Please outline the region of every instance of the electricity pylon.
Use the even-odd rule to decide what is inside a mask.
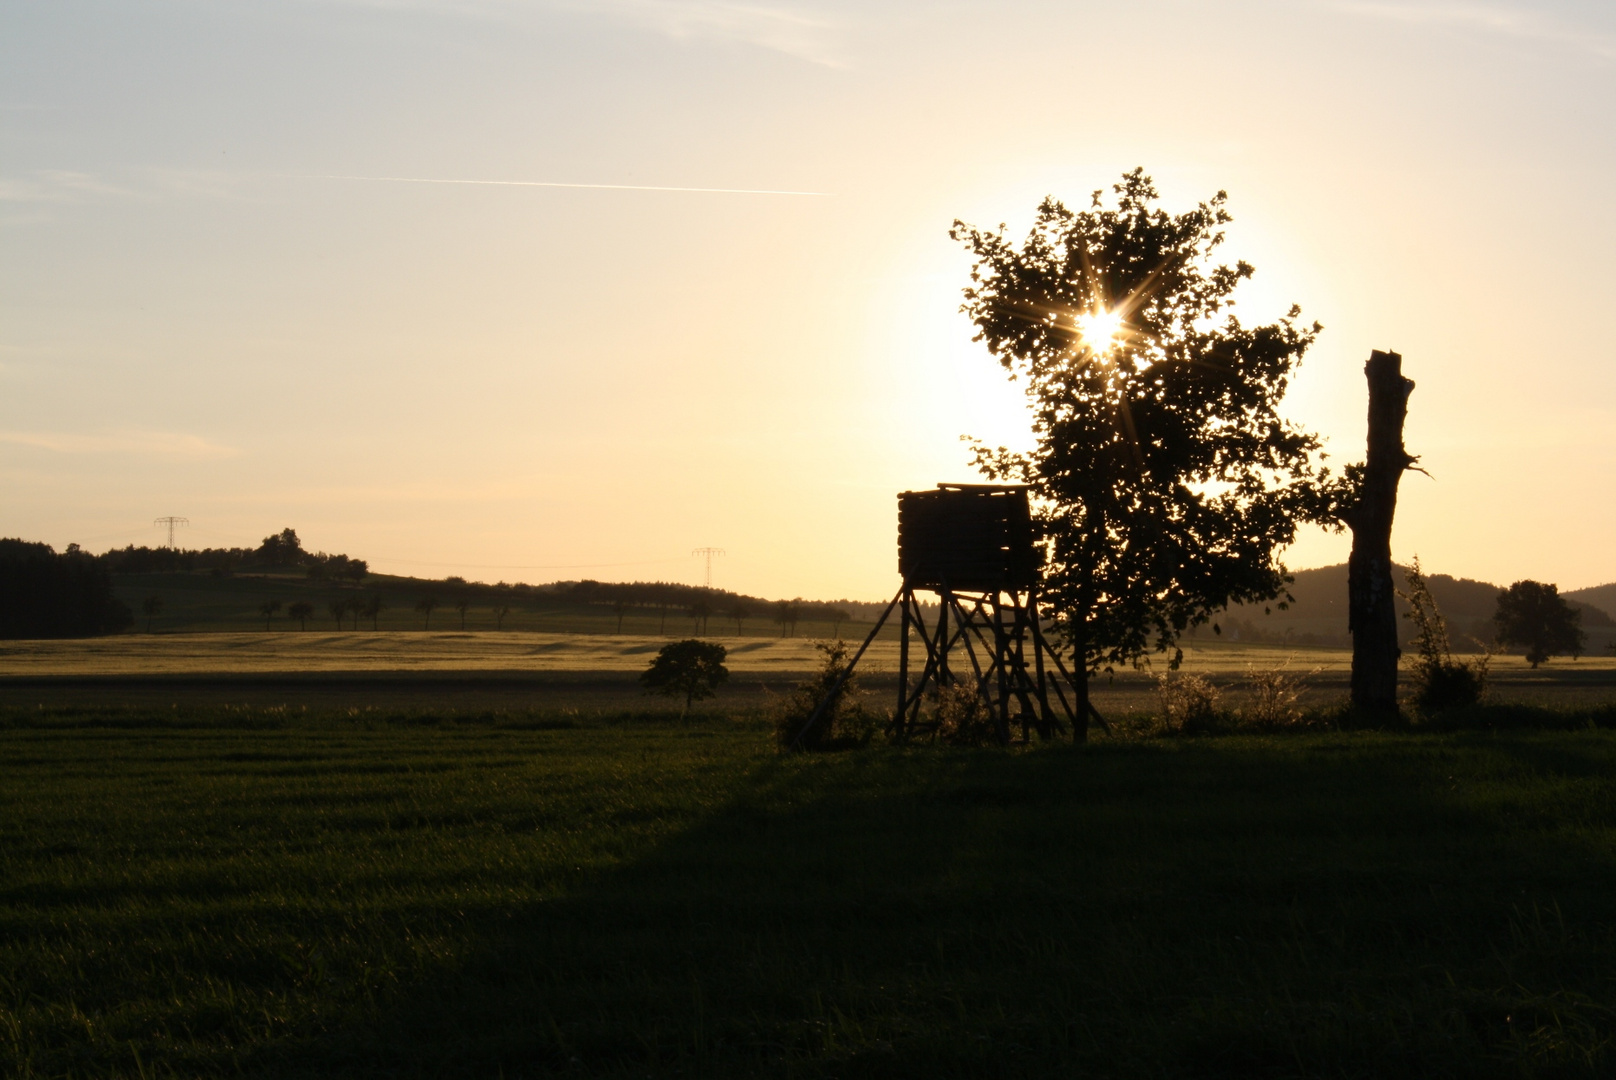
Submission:
[[[154,519],[154,526],[166,526],[168,531],[168,539],[167,546],[171,549],[175,549],[175,527],[189,524],[188,518],[181,516],[167,516]]]
[[[712,561],[715,556],[722,556],[726,554],[724,549],[713,547],[705,547],[692,550],[692,555],[705,556],[705,587],[710,589],[712,585]]]

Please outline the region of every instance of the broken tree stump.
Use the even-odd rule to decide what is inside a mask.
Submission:
[[[1349,627],[1353,640],[1351,702],[1355,710],[1388,720],[1396,717],[1399,650],[1390,541],[1400,478],[1418,459],[1407,453],[1402,440],[1408,400],[1416,384],[1402,376],[1400,354],[1375,350],[1365,367],[1369,396],[1367,454],[1359,497],[1345,520],[1353,535],[1349,567]]]

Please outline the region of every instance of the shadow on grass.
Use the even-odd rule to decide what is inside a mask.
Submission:
[[[884,751],[753,762],[722,806],[664,844],[547,902],[461,911],[457,947],[409,985],[343,1015],[320,1016],[247,1062],[249,1073],[280,1076],[1053,1076],[1599,1076],[1613,1067],[1615,938],[1611,926],[1614,741],[1592,734],[1550,746],[1533,736],[1420,739],[1381,736],[1045,749],[1033,752]]]

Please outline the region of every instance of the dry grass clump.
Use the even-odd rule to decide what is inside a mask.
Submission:
[[[1305,674],[1294,674],[1288,669],[1293,657],[1276,667],[1264,668],[1249,664],[1246,674],[1248,696],[1245,703],[1235,714],[1240,727],[1262,731],[1298,730],[1330,725],[1314,717],[1310,723],[1310,716],[1299,704],[1307,678],[1318,674],[1321,669],[1317,667]]]
[[[937,726],[937,738],[948,745],[975,747],[998,744],[1000,740],[993,709],[983,697],[980,681],[972,678],[957,681],[939,689],[933,707],[933,716]]]
[[[1223,727],[1224,716],[1220,708],[1221,692],[1203,676],[1180,674],[1157,676],[1157,693],[1161,708],[1160,720],[1165,733],[1187,735],[1209,733]]]
[[[1410,610],[1403,616],[1414,622],[1417,630],[1416,645],[1420,655],[1413,665],[1415,703],[1423,714],[1429,716],[1451,709],[1465,708],[1477,704],[1486,692],[1491,656],[1490,651],[1474,662],[1458,661],[1452,655],[1448,629],[1423,576],[1417,556],[1404,576],[1409,590],[1399,594],[1410,603]]]
[[[1307,678],[1319,671],[1292,673],[1287,662],[1267,669],[1248,664],[1238,706],[1226,708],[1223,690],[1203,676],[1189,673],[1157,676],[1157,694],[1160,705],[1157,732],[1170,735],[1196,735],[1243,731],[1265,732],[1298,731],[1329,725],[1327,721],[1303,709],[1300,702]]]

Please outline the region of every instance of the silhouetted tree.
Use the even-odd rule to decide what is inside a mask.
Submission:
[[[743,623],[753,613],[750,605],[743,601],[737,600],[727,605],[726,616],[735,622],[738,636],[743,636]]]
[[[826,617],[832,622],[833,630],[832,638],[840,638],[840,625],[844,622],[848,621],[850,617],[849,613],[843,609],[832,607],[825,612]]]
[[[684,704],[680,715],[685,715],[693,701],[714,696],[718,687],[729,677],[724,664],[727,653],[724,645],[691,639],[665,644],[639,680],[649,690],[671,697],[684,696]]]
[[[366,612],[366,603],[360,596],[352,596],[347,599],[346,606],[352,617],[354,631],[357,632],[360,616]]]
[[[128,607],[114,597],[108,564],[71,545],[59,555],[48,545],[11,538],[0,540],[0,638],[38,638],[76,636],[115,632],[126,628],[135,620]]]
[[[299,565],[305,560],[305,553],[295,531],[288,527],[279,533],[265,538],[260,546],[254,553],[255,559],[263,565],[278,567]]]
[[[1514,583],[1498,597],[1497,610],[1493,618],[1499,643],[1523,648],[1526,659],[1533,668],[1557,655],[1580,656],[1586,640],[1580,626],[1581,612],[1571,607],[1558,593],[1557,586],[1523,579]]]
[[[347,559],[342,571],[344,575],[357,584],[362,582],[368,572],[368,564],[366,560],[360,559]]]
[[[630,601],[624,598],[620,598],[613,601],[611,608],[617,619],[616,626],[616,633],[621,635],[622,629],[623,621],[626,614],[633,606]]]
[[[281,610],[282,605],[280,600],[270,600],[259,605],[259,613],[266,619],[266,632],[270,630],[272,617]]]
[[[659,625],[659,636],[665,634],[665,628],[667,613],[670,605],[667,600],[661,599],[657,603],[660,618]]]
[[[1089,677],[1158,650],[1176,668],[1179,636],[1231,603],[1261,602],[1281,595],[1288,578],[1276,554],[1293,540],[1299,521],[1336,522],[1340,497],[1327,473],[1313,465],[1319,439],[1283,420],[1276,411],[1293,371],[1321,328],[1299,325],[1294,307],[1277,323],[1247,328],[1230,311],[1235,287],[1254,272],[1250,264],[1212,265],[1228,216],[1224,193],[1177,217],[1157,208],[1158,191],[1140,169],[1113,186],[1114,207],[1096,191],[1090,208],[1076,213],[1051,197],[1040,204],[1032,231],[1019,248],[999,231],[982,231],[956,221],[950,233],[976,258],[963,306],[992,355],[1025,386],[1033,408],[1034,450],[1025,454],[976,444],[976,464],[991,479],[1031,484],[1045,541],[1043,594],[1078,667],[1080,718],[1073,736],[1086,737]]]
[[[512,609],[509,604],[501,602],[494,605],[492,610],[496,618],[496,630],[502,630],[503,618],[509,615]],[[619,630],[621,625],[619,621]]]
[[[424,629],[430,630],[430,619],[432,612],[440,605],[435,597],[424,597],[417,602],[415,610],[424,615]]]
[[[344,621],[349,609],[347,598],[339,597],[330,600],[327,605],[327,611],[335,620],[338,631],[344,630]]]
[[[142,612],[145,616],[147,621],[146,628],[149,634],[152,630],[152,624],[155,617],[164,610],[164,602],[161,597],[153,595],[147,598],[142,603]]]
[[[456,599],[453,606],[459,614],[460,620],[460,630],[464,631],[466,614],[470,606],[469,599],[463,595]]]
[[[711,604],[705,597],[698,597],[689,604],[689,612],[693,620],[693,632],[705,635],[707,622],[711,612]]]
[[[315,608],[313,604],[307,601],[297,601],[288,606],[287,613],[289,618],[298,620],[300,624],[300,630],[306,630],[306,622],[315,615]]]
[[[795,631],[802,614],[802,602],[800,597],[794,600],[780,600],[775,603],[774,621],[782,627],[782,636],[795,636]]]
[[[378,629],[380,613],[386,608],[382,597],[378,594],[371,597],[364,605],[363,613],[372,620],[372,628],[374,632]]]

